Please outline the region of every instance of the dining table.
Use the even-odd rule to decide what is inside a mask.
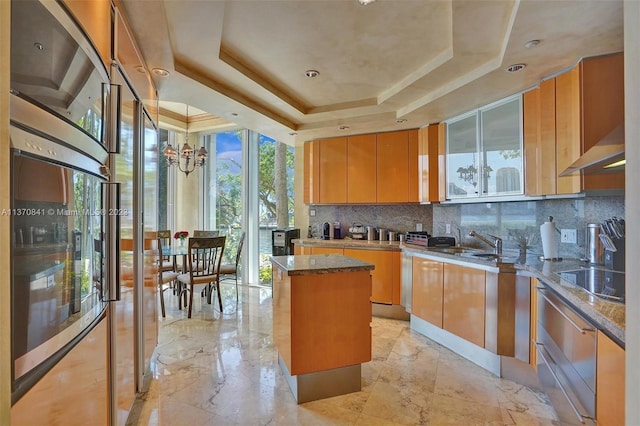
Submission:
[[[182,273],[187,273],[187,263],[188,249],[186,246],[174,245],[169,246],[162,246],[162,257],[170,256],[174,258],[174,265],[177,265],[177,257],[180,256],[182,257],[182,261],[181,265]]]

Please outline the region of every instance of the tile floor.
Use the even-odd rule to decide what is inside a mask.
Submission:
[[[545,394],[507,380],[498,378],[410,329],[408,322],[373,317],[373,360],[362,367],[363,383],[360,392],[297,405],[277,364],[277,353],[272,341],[271,324],[272,314],[270,289],[240,286],[240,302],[236,305],[234,285],[222,284],[224,315],[195,297],[193,318],[187,320],[185,310],[178,310],[174,298],[167,294],[167,318],[160,319],[159,343],[152,360],[152,378],[147,392],[139,396],[130,415],[128,425],[316,425],[558,425],[557,417]]]

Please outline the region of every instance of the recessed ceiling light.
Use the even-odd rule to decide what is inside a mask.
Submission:
[[[375,2],[377,0],[357,0],[357,2],[361,5],[365,6]]]
[[[307,70],[306,72],[305,70],[305,75],[310,78],[314,78],[318,76],[319,74],[320,73],[316,70]]]
[[[166,69],[158,68],[153,68],[152,71],[155,75],[162,77],[165,77],[169,75],[170,73]]]
[[[294,136],[297,135],[297,132],[290,132],[289,134],[290,136]]]
[[[146,74],[146,70],[143,65],[139,65],[135,67],[135,70],[140,73],[145,74]]]
[[[41,51],[44,50],[44,45],[42,43],[36,42],[35,44],[34,42],[34,46],[37,50]]]
[[[535,39],[533,40],[528,41],[523,45],[527,48],[531,48],[536,47],[539,43],[540,45],[540,40]]]
[[[396,123],[400,124],[403,123],[404,123],[408,120],[406,119],[396,119]]]
[[[347,130],[351,127],[344,125],[340,126],[339,125],[339,130]]]
[[[526,64],[522,64],[522,63],[520,64],[515,64],[511,65],[506,68],[506,71],[511,72],[516,72],[520,71],[526,67]]]

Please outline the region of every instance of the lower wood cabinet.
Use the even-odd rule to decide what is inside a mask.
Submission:
[[[596,379],[596,416],[597,424],[601,426],[625,425],[625,350],[618,345],[603,333],[599,331],[597,334],[597,356]]]
[[[485,298],[486,294],[485,281],[485,270],[476,269],[448,263],[444,263],[443,298],[443,328],[448,331],[481,347],[485,346]]]
[[[443,263],[418,257],[413,257],[412,264],[413,283],[412,290],[412,313],[422,319],[441,328],[443,327],[443,296],[444,288]]]
[[[344,248],[344,256],[350,257],[374,264],[375,268],[372,272],[372,302],[387,304],[400,304],[400,252],[387,250],[371,250]]]
[[[307,247],[308,253],[305,250],[305,254],[315,254],[313,255],[322,254],[336,254],[343,255],[343,248],[341,247],[313,247],[311,248]]]

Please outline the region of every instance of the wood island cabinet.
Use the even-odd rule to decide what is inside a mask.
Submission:
[[[417,257],[413,257],[412,264],[413,283],[412,296],[412,313],[426,321],[440,328],[443,328],[443,317],[444,267],[442,262],[435,261]]]
[[[375,265],[375,269],[372,272],[372,294],[371,301],[377,303],[400,305],[400,252],[387,250],[373,250],[346,248],[344,250],[344,256],[361,260]],[[314,247],[314,254],[316,253]]]
[[[443,317],[443,328],[456,335],[481,347],[485,347],[485,272],[486,271],[454,264],[444,263]]]
[[[619,346],[602,332],[598,331],[597,336],[597,357],[596,380],[596,416],[597,424],[601,426],[625,425],[625,350]]]

